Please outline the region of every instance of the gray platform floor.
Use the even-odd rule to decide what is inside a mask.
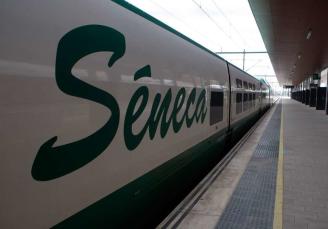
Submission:
[[[324,111],[320,111],[293,100],[285,99],[283,103],[284,133],[284,178],[283,201],[283,228],[290,229],[327,229],[328,227],[328,116],[324,114]]]
[[[267,217],[266,221],[261,220],[254,224],[255,228],[273,228],[272,222],[274,217],[273,204],[275,200],[276,171],[273,171],[277,164],[276,155],[273,151],[277,151],[277,137],[272,138],[273,135],[277,135],[278,128],[277,118],[283,118],[283,174],[283,188],[282,229],[328,229],[328,116],[322,111],[318,111],[305,105],[290,99],[282,99],[282,113],[279,104],[270,110],[257,128],[220,175],[216,179],[186,216],[184,208],[177,213],[185,216],[179,225],[171,226],[177,228],[252,228],[251,222],[256,212],[262,217]],[[258,198],[250,186],[244,185],[252,181],[256,186],[265,184],[267,188],[269,179],[272,185],[269,189],[271,200],[263,206],[263,210],[245,206],[238,209],[237,205],[242,203],[239,197],[243,197],[243,190],[246,198],[251,196],[257,204],[261,198],[260,194]],[[259,149],[263,157],[263,145],[268,140],[265,135],[271,136],[273,148],[271,153],[273,157],[265,159],[270,165],[270,171],[263,171],[271,176],[267,180],[264,176],[254,174],[254,157],[256,162]],[[265,182],[258,182],[250,177],[250,172],[259,178],[265,178]],[[226,224],[231,219],[236,220],[241,219],[242,223]],[[277,131],[268,132],[269,128],[274,126]],[[243,204],[248,205],[253,202],[248,199]],[[258,172],[264,172],[259,168]]]
[[[233,192],[227,205],[215,228],[234,229],[272,229],[274,217],[275,204],[277,171],[279,150],[280,138],[281,114],[281,103],[279,103],[276,108],[256,147],[238,184]]]

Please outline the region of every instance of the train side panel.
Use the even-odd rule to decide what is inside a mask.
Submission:
[[[261,98],[261,106],[260,108],[262,112],[264,112],[269,108],[271,104],[270,97],[270,90],[271,90],[270,86],[263,80],[260,81]]]
[[[261,104],[261,101],[257,98],[259,98],[259,82],[258,80],[242,71],[238,68],[234,66],[229,64],[229,71],[231,79],[231,93],[232,97],[231,102],[231,128],[233,135],[233,142],[237,141],[242,135],[242,133],[245,133],[258,117]]]
[[[112,1],[99,1],[92,3],[88,1],[64,1],[33,1],[26,2],[4,1],[0,12],[2,33],[0,48],[1,138],[0,150],[2,157],[0,179],[2,186],[0,193],[1,210],[0,225],[5,228],[43,228],[55,225],[70,228],[75,226],[94,227],[122,227],[132,224],[139,226],[149,226],[156,221],[155,216],[167,213],[168,206],[173,206],[188,188],[195,183],[220,159],[228,125],[229,80],[226,62],[151,21]],[[252,106],[247,115],[257,110]]]

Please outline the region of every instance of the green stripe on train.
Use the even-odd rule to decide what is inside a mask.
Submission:
[[[116,191],[54,226],[54,228],[125,228],[133,226],[139,228],[155,227],[183,198],[218,162],[225,154],[228,149],[227,134],[227,129],[224,129],[165,163],[133,181]],[[233,125],[234,132],[232,136],[239,136],[238,132],[245,132],[252,123],[259,117],[257,111],[249,117],[247,117]]]

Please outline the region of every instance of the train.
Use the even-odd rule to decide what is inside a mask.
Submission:
[[[0,121],[1,151],[0,169],[0,228],[127,228],[131,227],[142,228],[155,227],[174,207],[210,170],[272,104],[272,89],[265,81],[257,79],[180,33],[125,1],[71,1],[42,1],[32,0],[24,2],[4,0],[0,10],[0,27],[2,31],[0,41]]]

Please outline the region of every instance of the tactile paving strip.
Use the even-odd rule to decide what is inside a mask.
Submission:
[[[281,110],[281,102],[277,107],[268,124],[252,156],[244,173],[241,178],[216,227],[222,229],[272,229],[273,223],[275,201],[276,179],[279,149]]]

